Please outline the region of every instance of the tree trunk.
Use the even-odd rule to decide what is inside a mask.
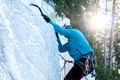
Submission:
[[[110,72],[112,72],[112,68],[113,60],[113,48],[114,36],[114,26],[115,14],[115,0],[113,0],[112,13],[112,23],[110,35],[110,39],[109,52],[109,66]]]

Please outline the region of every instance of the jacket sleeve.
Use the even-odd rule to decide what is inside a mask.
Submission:
[[[71,37],[72,35],[72,34],[71,30],[67,29],[65,29],[56,24],[52,21],[48,22],[54,27],[55,32],[59,33],[61,35],[68,36],[66,37]]]
[[[62,44],[59,38],[59,36],[57,39],[59,52],[62,52],[60,53],[68,51],[67,48],[68,44],[67,43],[63,45]]]

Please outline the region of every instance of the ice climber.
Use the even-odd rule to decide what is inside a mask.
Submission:
[[[68,40],[68,42],[63,45],[62,44],[60,40],[58,35],[56,33],[58,44],[59,44],[58,48],[61,53],[68,51],[69,55],[73,58],[75,62],[74,65],[68,73],[66,77],[65,76],[64,80],[79,80],[83,77],[87,75],[84,74],[88,72],[89,73],[93,71],[94,61],[92,59],[94,58],[94,54],[93,50],[90,45],[88,41],[86,39],[82,33],[82,32],[77,29],[73,29],[71,25],[64,26],[66,27],[64,28],[63,28],[58,25],[51,20],[50,19],[48,16],[44,15],[43,16],[43,17],[47,23],[50,23],[54,28],[55,32],[60,34],[61,35],[65,36]],[[89,69],[88,71],[86,70],[85,69],[87,65]]]
[[[68,51],[69,55],[74,59],[74,64],[70,71],[68,73],[65,77],[64,80],[79,80],[87,74],[92,72],[94,68],[94,52],[89,43],[82,33],[82,32],[77,29],[73,29],[71,25],[64,26],[66,27],[64,28],[63,28],[52,21],[49,17],[42,13],[43,18],[46,22],[51,24],[53,26],[56,33],[57,39],[59,46],[58,45],[59,52],[63,53],[64,52]],[[68,42],[63,45],[62,44],[59,38],[58,33],[63,36],[65,36],[68,40]],[[38,6],[33,4],[33,6],[39,7]]]

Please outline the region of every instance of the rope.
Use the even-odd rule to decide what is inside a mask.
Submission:
[[[85,71],[84,72],[85,76],[85,80],[88,80],[88,78],[86,77],[89,73],[89,66],[90,68],[89,63],[90,65],[88,58],[85,62]]]
[[[67,60],[64,58],[59,54],[60,57],[64,60],[64,64],[62,70],[63,71],[64,69],[64,78],[66,75],[66,63],[70,63],[74,64],[74,61],[68,60]],[[65,80],[66,80],[66,79],[65,78]]]
[[[85,60],[85,79],[88,80],[88,77],[87,79],[86,75],[88,75],[90,70],[91,70],[91,67],[94,71],[95,67],[95,65],[93,61],[93,56],[89,58],[87,58],[86,62]],[[93,71],[92,70],[91,74],[92,76],[90,77],[94,77],[95,75]],[[90,61],[89,62],[89,60],[90,60]]]

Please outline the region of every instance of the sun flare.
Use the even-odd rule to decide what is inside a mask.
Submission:
[[[104,29],[107,24],[107,16],[106,16],[102,14],[98,14],[94,15],[94,17],[92,19],[92,24],[99,29]]]

